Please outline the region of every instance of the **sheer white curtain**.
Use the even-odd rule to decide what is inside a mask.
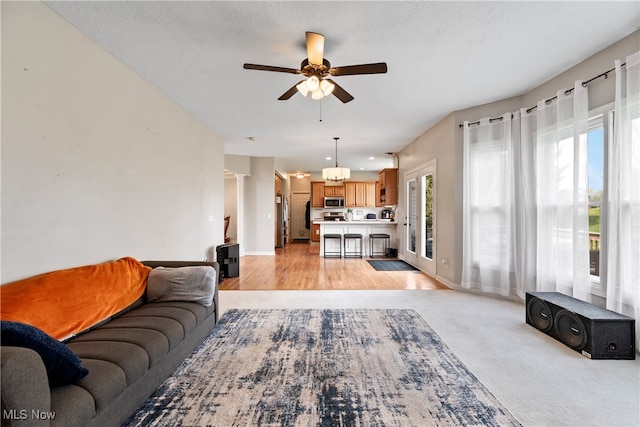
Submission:
[[[483,119],[477,124],[469,126],[469,122],[464,122],[463,227],[463,259],[462,286],[507,296],[518,294],[518,288],[515,281],[515,232],[514,175],[514,151],[519,125],[514,129],[512,116],[509,112],[499,119]]]
[[[559,91],[554,101],[540,101],[535,110],[503,115],[501,120],[482,119],[477,126],[464,122],[463,231],[463,260],[462,287],[504,295],[516,295],[522,298],[527,290],[558,291],[586,301],[590,296],[589,266],[588,181],[586,139],[588,116],[587,88],[577,81],[572,91]]]
[[[522,135],[522,145],[534,144],[536,228],[536,291],[558,291],[585,301],[590,301],[589,253],[588,180],[587,145],[588,105],[587,90],[579,80],[571,91],[559,91],[553,101],[540,101],[537,105],[535,134]]]
[[[640,350],[640,51],[626,58],[626,68],[622,67],[619,60],[615,62],[616,82],[614,140],[609,149],[608,225],[607,229],[609,241],[606,281],[607,291],[607,308],[614,311],[636,318],[636,348]]]

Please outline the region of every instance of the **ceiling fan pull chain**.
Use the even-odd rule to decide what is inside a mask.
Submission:
[[[324,121],[322,119],[322,100],[320,100],[319,105],[319,122],[320,122]]]

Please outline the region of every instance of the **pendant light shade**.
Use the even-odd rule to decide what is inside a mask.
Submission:
[[[350,168],[335,167],[330,168],[324,168],[322,172],[323,179],[328,181],[332,181],[336,182],[345,180],[350,178]]]
[[[350,168],[338,167],[337,143],[339,138],[334,136],[335,144],[335,158],[336,160],[335,167],[327,168],[322,169],[322,176],[324,180],[336,182],[342,181],[350,178]]]

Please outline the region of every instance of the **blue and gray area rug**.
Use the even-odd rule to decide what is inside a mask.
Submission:
[[[124,425],[131,426],[411,426],[520,426],[518,422],[496,398],[456,357],[421,317],[414,310],[245,310],[233,309],[226,312],[212,333],[203,343]]]

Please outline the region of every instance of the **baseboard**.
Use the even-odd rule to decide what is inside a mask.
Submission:
[[[441,276],[436,274],[434,278],[439,282],[446,286],[447,287],[452,290],[459,290],[457,289],[461,287],[459,285]]]
[[[404,255],[399,253],[398,258],[419,269],[420,271],[436,280],[450,289],[454,290],[458,290],[462,289],[461,286],[437,274],[433,275],[419,268],[419,266],[413,264],[405,259]]]
[[[242,254],[244,255],[248,255],[267,256],[276,256],[275,251],[264,251],[266,252],[260,251],[246,251]]]

